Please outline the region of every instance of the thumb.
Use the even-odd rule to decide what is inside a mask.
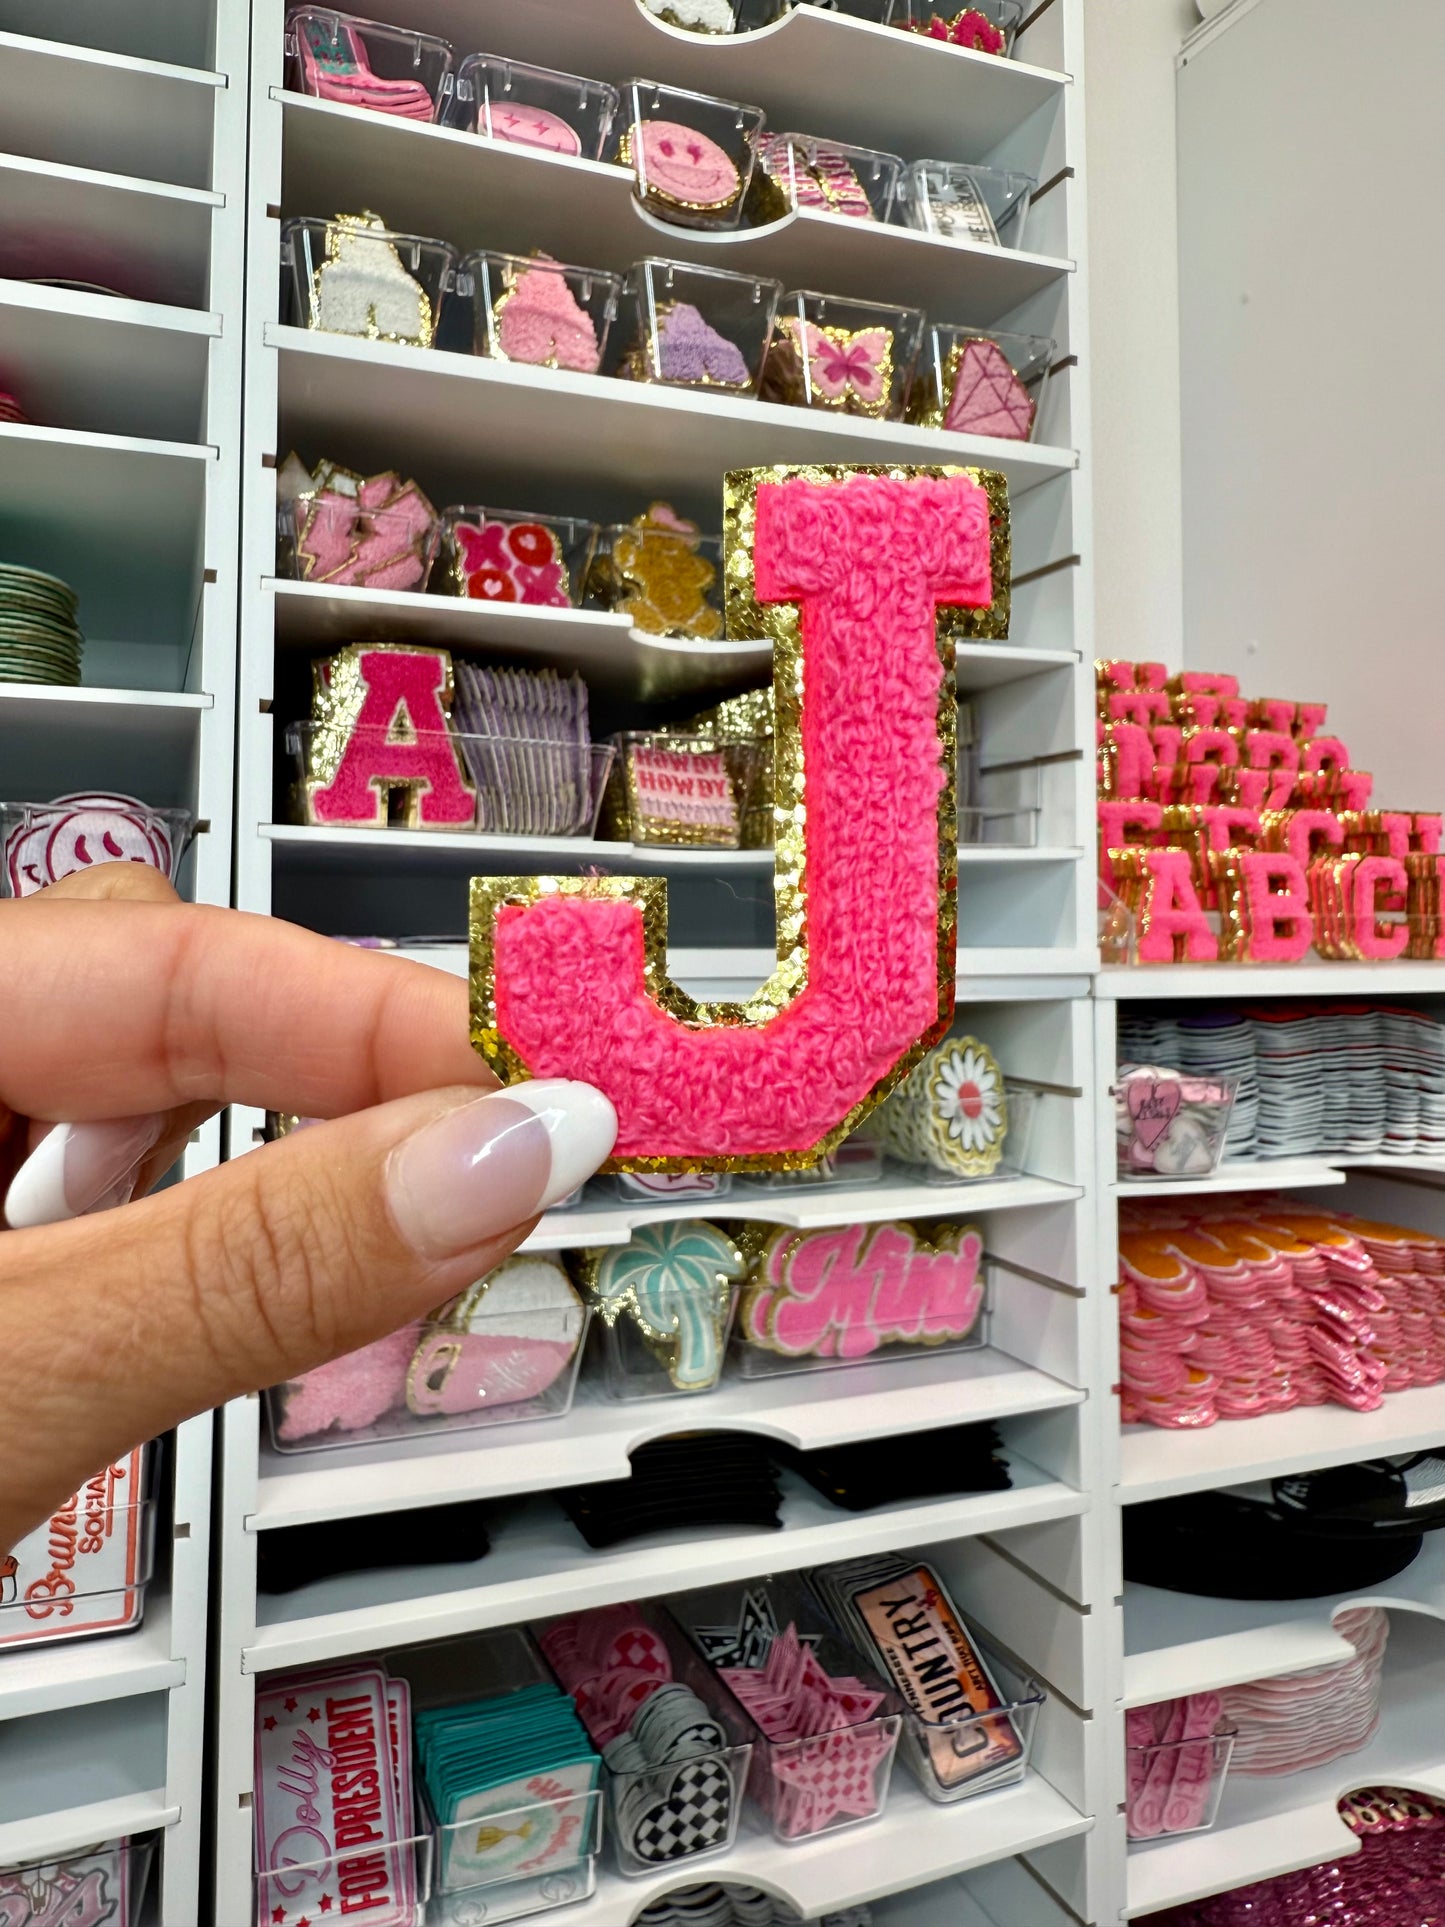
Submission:
[[[586,1084],[545,1079],[479,1097],[465,1086],[417,1095],[309,1128],[141,1202],[93,1216],[0,1234],[0,1330],[6,1357],[6,1399],[0,1403],[0,1551],[7,1548],[104,1464],[197,1411],[290,1377],[385,1334],[443,1302],[487,1272],[520,1243],[541,1211],[581,1183],[611,1151],[616,1117],[607,1098]]]

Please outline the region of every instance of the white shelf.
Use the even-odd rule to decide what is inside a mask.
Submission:
[[[32,566],[67,580],[80,596],[80,627],[88,636],[139,642],[190,638],[198,595],[207,484],[216,453],[211,447],[0,423],[0,535],[8,560]]]
[[[498,607],[456,597],[360,589],[267,577],[261,587],[275,594],[277,647],[316,650],[338,647],[363,635],[372,640],[424,640],[460,651],[483,651],[582,674],[593,689],[649,702],[694,693],[700,702],[769,680],[773,656],[770,642],[707,642],[647,635],[633,628],[626,617],[601,611],[549,608],[517,604]]]
[[[1445,995],[1445,961],[1400,960],[1389,962],[1343,962],[1307,961],[1291,965],[1259,965],[1199,964],[1118,966],[1103,968],[1096,977],[1096,995],[1105,999],[1170,1001],[1208,997],[1223,1000],[1247,1000],[1278,995],[1295,999],[1322,997]]]
[[[1088,980],[1080,967],[1065,963],[1058,970],[1033,964],[1030,975],[1003,970],[994,976],[969,969],[959,971],[955,993],[960,1006],[983,1003],[1081,999],[1088,995]],[[776,960],[773,952],[761,950],[735,951],[670,949],[669,973],[697,996],[702,994],[692,986],[722,981],[740,983],[744,994],[760,985],[770,973]],[[465,977],[468,972],[468,952],[465,942],[385,952]]]
[[[1125,1705],[1144,1705],[1166,1698],[1349,1660],[1354,1648],[1331,1625],[1337,1612],[1352,1605],[1371,1605],[1445,1622],[1445,1546],[1439,1533],[1426,1533],[1422,1551],[1405,1570],[1382,1583],[1320,1598],[1273,1601],[1220,1600],[1128,1584],[1124,1591]]]
[[[409,1644],[674,1590],[683,1576],[693,1587],[798,1568],[901,1546],[921,1546],[1079,1515],[1089,1505],[1085,1495],[1009,1453],[1015,1484],[1009,1491],[907,1504],[860,1514],[844,1513],[785,1474],[782,1531],[720,1528],[693,1534],[660,1533],[607,1550],[590,1551],[552,1498],[512,1501],[489,1526],[493,1550],[482,1561],[335,1576],[282,1595],[257,1598],[257,1633],[244,1652],[244,1669],[251,1673],[320,1663],[346,1655]]]
[[[1439,1710],[1445,1699],[1445,1633],[1405,1615],[1393,1616],[1382,1685],[1380,1729],[1368,1746],[1321,1767],[1278,1778],[1232,1775],[1227,1782],[1215,1828],[1135,1848],[1128,1853],[1128,1918],[1357,1852],[1361,1844],[1339,1818],[1335,1807],[1340,1795],[1361,1786],[1402,1785],[1445,1796],[1445,1740]]]
[[[461,651],[479,651],[581,673],[594,689],[649,702],[694,694],[701,700],[767,681],[771,673],[771,644],[765,641],[711,642],[648,635],[631,627],[625,617],[600,611],[487,604],[448,596],[352,588],[266,577],[260,587],[275,596],[277,648],[315,650],[338,647],[363,635],[376,640],[425,640]],[[961,694],[978,693],[1050,671],[1078,669],[1079,658],[1073,651],[974,643],[959,646],[955,679]]]
[[[574,836],[533,836],[375,828],[340,828],[272,823],[259,825],[259,834],[273,845],[277,866],[296,869],[360,869],[372,874],[439,870],[446,873],[548,874],[594,869],[673,873],[772,873],[772,850],[674,848]]]
[[[160,1694],[47,1712],[41,1717],[0,1725],[0,1865],[12,1865],[74,1850],[91,1843],[172,1825],[180,1811],[165,1794],[166,1704]]]
[[[296,869],[361,868],[372,874],[402,869],[413,876],[421,869],[463,873],[539,874],[586,869],[672,873],[772,875],[775,853],[770,849],[694,849],[583,837],[506,835],[383,828],[347,828],[273,823],[259,825],[259,833],[275,847],[277,864]],[[1019,863],[1075,863],[1083,853],[1077,849],[964,846],[957,852],[960,868],[1008,866]]]
[[[62,727],[68,730],[83,730],[90,726],[107,735],[142,734],[149,740],[184,741],[192,736],[199,714],[214,707],[211,696],[194,693],[81,686],[54,686],[0,682],[0,728]]]
[[[190,769],[196,755],[202,716],[212,709],[211,697],[152,691],[61,688],[0,682],[0,759],[7,797],[41,799],[68,791],[101,788],[142,796],[154,804],[189,802],[191,791]]]
[[[882,1181],[866,1186],[823,1185],[795,1190],[765,1190],[736,1178],[732,1191],[716,1203],[715,1214],[731,1219],[806,1228],[889,1222],[893,1220],[966,1216],[970,1221],[984,1213],[1071,1202],[1083,1196],[1081,1188],[1034,1176],[1005,1176],[956,1184],[925,1184],[888,1173]],[[530,1250],[560,1250],[625,1244],[638,1226],[711,1214],[706,1200],[681,1198],[669,1203],[586,1202],[569,1210],[548,1212],[523,1248]]]
[[[1068,85],[1068,76],[1024,63],[936,45],[846,15],[803,6],[770,27],[724,39],[687,32],[658,21],[631,0],[533,0],[519,9],[512,0],[392,0],[387,18],[399,24],[441,33],[463,48],[477,46],[536,64],[558,66],[565,47],[567,70],[618,83],[637,75],[667,80],[668,84],[763,106],[771,126],[834,136],[908,155],[980,161],[1040,110],[1058,104]]]
[[[220,337],[221,317],[208,312],[40,286],[17,280],[0,280],[0,356],[30,421],[117,435],[142,435],[164,441],[195,442],[201,439],[212,343]]]
[[[148,1590],[144,1622],[136,1631],[94,1639],[77,1639],[48,1645],[0,1651],[0,1721],[166,1690],[185,1682],[185,1660],[172,1657],[170,1601],[158,1583]]]
[[[657,255],[773,278],[786,290],[820,288],[837,295],[888,300],[924,309],[932,319],[996,326],[1027,300],[1072,271],[1072,261],[1008,248],[955,243],[908,227],[799,210],[765,227],[712,232],[662,223],[638,205],[629,168],[545,153],[294,94],[280,94],[285,122],[283,205],[287,215],[325,216],[356,204],[382,210],[393,230],[443,237],[463,253],[483,247],[525,254],[541,248],[558,259],[619,272],[644,256]],[[613,326],[628,326],[625,310]]]
[[[1194,1179],[1120,1180],[1113,1187],[1119,1197],[1152,1197],[1220,1195],[1250,1191],[1292,1189],[1343,1184],[1346,1178],[1333,1159],[1306,1157],[1284,1157],[1272,1159],[1226,1161],[1212,1176]]]
[[[1121,1501],[1128,1505],[1242,1482],[1420,1450],[1445,1440],[1445,1385],[1387,1394],[1380,1410],[1361,1414],[1340,1406],[1311,1407],[1244,1420],[1223,1420],[1199,1431],[1173,1431],[1145,1425],[1123,1427],[1121,1443]]]
[[[215,94],[225,84],[222,75],[160,62],[110,54],[5,31],[0,34],[0,146],[37,158],[111,170],[122,174],[204,188],[211,176]]]
[[[210,8],[206,4],[180,11],[173,0],[109,0],[105,7],[74,15],[58,14],[53,0],[7,0],[5,15],[7,25],[17,33],[51,37],[61,26],[74,24],[76,49],[96,51],[101,58],[127,62],[141,60],[165,67],[175,61],[203,82],[208,78],[208,62],[212,56]]]
[[[1011,866],[1017,864],[1041,864],[1076,863],[1085,855],[1080,847],[1047,845],[1027,846],[983,845],[962,845],[958,851],[959,868]]]
[[[696,1879],[759,1886],[784,1898],[807,1920],[1081,1834],[1092,1824],[1035,1772],[1018,1785],[951,1805],[928,1801],[898,1765],[885,1810],[879,1821],[802,1842],[782,1843],[757,1831],[744,1834],[727,1854],[698,1863]],[[578,1927],[629,1927],[640,1907],[682,1884],[678,1864],[635,1879],[604,1870],[594,1899],[575,1910]]]
[[[349,465],[376,470],[399,465],[415,473],[435,499],[518,501],[571,508],[609,490],[620,514],[661,493],[708,525],[719,519],[721,477],[726,470],[783,462],[974,464],[1003,471],[1015,493],[1076,468],[1074,451],[950,433],[678,388],[526,366],[462,353],[404,347],[272,323],[265,328],[265,341],[278,350],[280,428],[276,453],[340,450]]]
[[[762,1434],[808,1451],[839,1443],[1064,1408],[1082,1401],[1084,1393],[989,1348],[977,1352],[897,1360],[886,1364],[725,1382],[700,1408],[666,1398],[618,1404],[583,1386],[571,1414],[561,1419],[400,1443],[353,1446],[312,1454],[283,1454],[263,1448],[256,1509],[246,1523],[257,1530],[628,1478],[631,1452],[695,1419],[713,1429]]]
[[[1351,1171],[1419,1178],[1445,1177],[1445,1158],[1409,1155],[1359,1155],[1326,1153],[1315,1156],[1229,1161],[1209,1178],[1153,1181],[1149,1180],[1121,1180],[1113,1187],[1119,1197],[1155,1197],[1222,1194],[1261,1190],[1295,1190],[1343,1184]]]
[[[133,178],[124,174],[31,159],[22,155],[0,152],[0,196],[7,220],[0,240],[0,274],[14,278],[55,277],[88,281],[133,299],[200,309],[207,306],[211,218],[223,198],[211,190]]]

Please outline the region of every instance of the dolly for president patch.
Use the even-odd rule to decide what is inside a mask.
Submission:
[[[411,1833],[410,1814],[402,1814],[386,1678],[378,1668],[311,1677],[282,1678],[256,1695],[256,1808],[259,1923],[287,1927],[358,1918],[375,1927],[411,1927],[416,1907],[415,1871],[411,1852],[394,1844]]]

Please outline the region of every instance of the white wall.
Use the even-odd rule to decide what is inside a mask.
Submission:
[[[1439,572],[1445,497],[1438,443],[1445,414],[1445,367],[1435,329],[1445,304],[1445,256],[1440,245],[1445,169],[1440,87],[1445,68],[1445,8],[1436,0],[1398,0],[1363,19],[1355,0],[1260,0],[1195,52],[1179,77],[1185,619],[1190,663],[1236,673],[1249,692],[1324,700],[1356,766],[1374,773],[1377,799],[1388,806],[1440,809],[1445,803],[1445,619]],[[1099,81],[1089,72],[1091,113]]]
[[[1175,155],[1176,56],[1186,34],[1199,24],[1194,0],[1086,0],[1087,113],[1097,650],[1102,655],[1182,663],[1183,649],[1178,240]]]

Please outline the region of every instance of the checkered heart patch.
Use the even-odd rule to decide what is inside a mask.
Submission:
[[[710,1850],[725,1843],[731,1830],[733,1786],[725,1764],[718,1760],[704,1757],[680,1765],[664,1797],[643,1811],[635,1823],[633,1845],[637,1857],[650,1863],[663,1862]]]

